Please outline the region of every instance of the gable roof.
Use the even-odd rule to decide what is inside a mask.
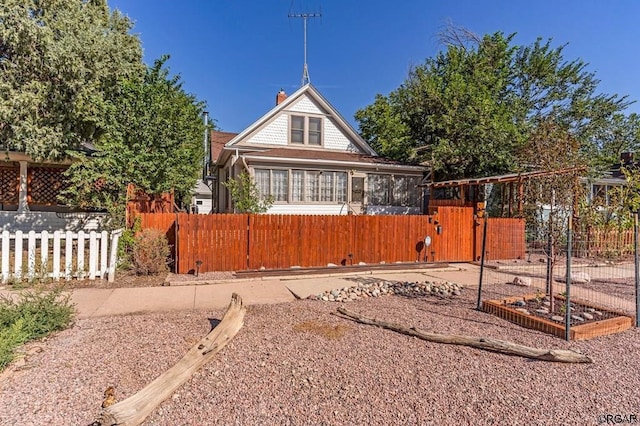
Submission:
[[[336,125],[348,135],[355,145],[369,155],[376,156],[377,154],[355,130],[325,98],[309,83],[303,86],[256,121],[232,139],[226,143],[225,147],[232,147],[237,144],[253,132],[301,98],[306,95],[315,101],[326,111],[328,116],[334,119]]]
[[[212,130],[210,132],[210,146],[211,148],[210,159],[212,163],[216,162],[220,156],[226,143],[233,139],[238,133],[225,132]]]

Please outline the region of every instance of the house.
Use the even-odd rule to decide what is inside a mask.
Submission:
[[[611,202],[611,196],[621,187],[627,184],[626,178],[622,169],[624,167],[637,170],[640,166],[640,162],[635,159],[633,152],[625,152],[620,155],[620,160],[618,163],[611,165],[609,169],[603,175],[596,179],[585,179],[584,182],[587,187],[587,201],[591,204],[598,204],[602,206],[609,206]]]
[[[66,184],[63,173],[71,163],[70,159],[56,162],[40,162],[21,152],[6,151],[4,158],[0,163],[0,231],[39,231],[66,230],[72,231],[85,230],[99,230],[106,213],[79,211],[60,204],[58,197],[62,191],[66,188]]]
[[[214,204],[218,190],[217,177],[209,176],[205,173],[204,179],[199,179],[196,183],[196,185],[192,192],[193,195],[191,203],[191,212],[201,214],[207,214],[217,212],[214,208]],[[208,143],[209,147],[208,154],[208,161],[205,169],[209,169],[209,165],[215,164],[223,149],[225,144],[235,137],[239,133],[234,133],[218,131],[210,131],[208,135],[209,137]]]
[[[234,212],[228,191],[222,183],[246,171],[251,175],[263,196],[271,195],[275,201],[267,213],[276,214],[420,214],[422,201],[420,184],[426,168],[380,157],[318,91],[313,85],[307,84],[288,97],[282,89],[277,95],[275,107],[238,134],[216,132],[212,134],[211,152],[213,166],[212,175],[216,182],[213,211],[218,212]]]

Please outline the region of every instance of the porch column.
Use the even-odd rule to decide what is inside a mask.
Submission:
[[[20,175],[19,196],[18,213],[28,212],[29,210],[27,202],[27,161],[19,161],[20,169]]]

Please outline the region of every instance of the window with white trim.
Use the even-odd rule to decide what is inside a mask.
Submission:
[[[321,118],[317,118],[309,117],[308,119],[309,125],[308,140],[308,144],[311,145],[322,146],[322,134],[321,130],[322,122]]]
[[[309,203],[345,203],[347,199],[347,173],[336,171],[267,169],[254,169],[256,183],[263,199],[269,195],[273,196],[275,202]]]
[[[289,175],[288,170],[271,170],[271,193],[274,197],[274,201],[279,202],[284,202],[288,201],[288,185]]]
[[[290,143],[292,144],[318,146],[322,146],[323,142],[322,127],[322,117],[311,117],[300,115],[290,115]]]
[[[291,143],[298,144],[304,144],[305,124],[305,116],[291,116]]]
[[[254,179],[260,193],[261,199],[265,199],[270,193],[270,170],[266,169],[255,169],[254,174]]]
[[[291,172],[292,178],[292,195],[291,202],[304,202],[304,187],[305,171],[295,170]]]

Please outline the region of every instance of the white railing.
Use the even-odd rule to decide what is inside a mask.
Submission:
[[[69,280],[73,278],[94,280],[107,278],[110,282],[114,279],[117,260],[117,252],[118,240],[122,230],[117,230],[110,234],[105,231],[99,233],[94,231],[88,232],[56,231],[52,233],[45,231],[38,233],[34,231],[27,232],[17,231],[13,233],[2,231],[0,249],[2,282],[6,283],[11,280],[21,281],[25,279],[32,281],[49,278],[56,280],[63,278]]]

